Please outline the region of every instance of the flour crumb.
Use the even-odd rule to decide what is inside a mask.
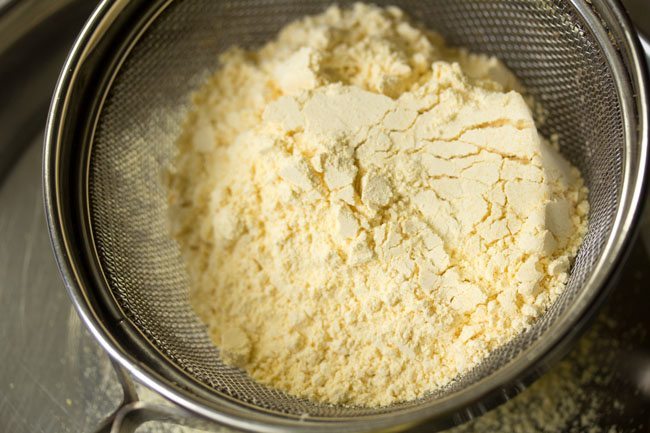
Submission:
[[[254,53],[231,48],[221,56],[221,67],[194,98],[195,107],[178,142],[179,151],[170,186],[170,216],[174,234],[182,249],[191,281],[191,302],[206,325],[225,363],[241,368],[258,381],[297,396],[328,403],[379,406],[414,399],[445,385],[481,362],[490,353],[530,326],[561,293],[585,232],[588,212],[587,191],[581,176],[538,132],[518,81],[498,59],[447,47],[440,36],[413,23],[398,9],[356,4],[349,9],[329,8],[326,12],[291,23],[273,40]]]

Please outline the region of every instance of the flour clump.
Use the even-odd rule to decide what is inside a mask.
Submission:
[[[221,57],[221,68],[195,96],[194,107],[178,144],[179,152],[170,179],[170,212],[173,234],[181,246],[191,281],[191,303],[206,325],[225,362],[243,369],[258,381],[288,393],[320,402],[375,406],[413,399],[446,385],[533,323],[563,290],[571,264],[587,228],[587,192],[579,171],[539,134],[515,77],[496,59],[446,47],[441,37],[410,22],[399,9],[357,4],[349,10],[336,7],[286,26],[275,40],[256,51],[228,50]]]

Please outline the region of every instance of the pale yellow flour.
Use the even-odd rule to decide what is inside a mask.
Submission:
[[[496,59],[447,48],[439,36],[410,23],[399,10],[358,4],[346,11],[332,6],[325,13],[289,24],[274,41],[253,53],[232,48],[222,56],[222,67],[195,96],[195,107],[182,136],[170,188],[172,228],[184,254],[192,283],[191,299],[227,363],[244,369],[256,380],[298,396],[324,402],[376,406],[415,398],[446,384],[484,359],[488,353],[528,327],[563,290],[569,268],[585,232],[588,207],[581,174],[539,135],[514,76]]]

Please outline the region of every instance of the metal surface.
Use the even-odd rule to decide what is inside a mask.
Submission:
[[[38,177],[41,158],[40,137],[36,136],[30,147],[6,178],[0,189],[0,231],[2,238],[0,249],[0,368],[0,432],[71,432],[88,431],[119,403],[120,390],[107,357],[83,327],[76,313],[70,306],[51,254],[47,254],[49,241],[42,208],[42,194]]]
[[[24,128],[21,123],[4,125],[0,137],[0,149],[8,149],[14,156],[23,155],[16,165],[0,163],[5,169],[0,169],[0,312],[0,431],[16,433],[49,432],[89,432],[120,403],[121,392],[108,358],[81,323],[71,306],[58,276],[50,248],[42,210],[40,183],[41,145],[39,123],[35,122]],[[650,212],[646,212],[643,234],[648,243],[637,242],[611,300],[614,319],[620,321],[620,332],[635,327],[650,329],[646,306],[650,304],[650,291],[646,289],[650,276]],[[604,418],[590,430],[607,432],[612,424],[624,425],[620,431],[650,432],[649,401],[643,397],[642,382],[636,383],[625,378],[641,376],[645,369],[631,369],[626,366],[623,377],[605,391],[626,403],[620,411],[607,403],[598,407]],[[62,54],[68,42],[57,39],[55,34],[72,33],[81,23],[59,19],[46,24],[55,28],[38,44],[41,61],[47,61],[48,55],[58,51]],[[34,105],[22,104],[12,109],[14,115],[24,117],[43,116],[42,112],[21,112],[24,107],[43,107],[50,96],[50,90],[31,94],[39,103]],[[17,81],[0,81],[3,96],[7,86],[29,87],[25,82],[32,70],[25,69],[23,73],[12,74]],[[628,342],[634,350],[647,355],[650,351],[649,339],[638,336]],[[137,432],[184,432],[188,430],[147,423]],[[53,84],[56,76],[55,68],[42,68],[37,61],[30,65]],[[584,390],[589,393],[603,385],[591,382]],[[6,65],[4,53],[0,52],[0,68]],[[151,395],[141,388],[140,394],[151,400]],[[607,336],[615,341],[624,340],[623,336]],[[16,71],[27,66],[14,64]],[[594,352],[579,356],[597,356]],[[48,0],[50,6],[58,0]],[[15,134],[21,127],[23,134]],[[16,135],[25,139],[15,140]]]
[[[34,133],[41,130],[46,118],[46,113],[52,91],[62,63],[74,37],[93,6],[92,2],[77,0],[23,0],[19,2],[12,2],[6,5],[6,10],[0,10],[0,85],[2,89],[3,102],[0,106],[0,129],[4,136],[0,144],[0,178],[15,161],[23,147],[15,143],[25,143],[33,138]]]
[[[621,0],[627,10],[635,25],[642,35],[646,37],[650,36],[650,3],[646,0]]]
[[[221,364],[216,350],[187,303],[186,279],[177,247],[166,232],[165,193],[158,180],[170,161],[184,103],[203,72],[215,68],[216,52],[233,42],[255,44],[269,38],[285,21],[322,9],[320,2],[141,2],[107,1],[101,5],[78,40],[59,84],[47,131],[44,173],[47,214],[59,263],[73,302],[96,338],[129,371],[174,402],[201,416],[239,428],[262,431],[335,429],[339,431],[405,428],[433,418],[437,429],[463,417],[463,410],[481,411],[503,400],[544,370],[548,361],[564,352],[586,322],[621,258],[635,224],[645,175],[647,134],[644,74],[641,69],[635,38],[615,4],[602,1],[562,3],[450,2],[433,2],[404,2],[400,5],[457,44],[502,57],[550,113],[545,127],[562,135],[563,150],[582,170],[590,190],[590,228],[564,294],[533,327],[446,389],[429,397],[384,408],[370,409],[320,405],[291,397],[257,384],[239,371]],[[582,96],[591,103],[575,106]]]

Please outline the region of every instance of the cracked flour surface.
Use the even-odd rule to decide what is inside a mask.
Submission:
[[[582,177],[538,132],[514,76],[498,60],[448,48],[440,37],[409,22],[399,9],[358,4],[346,11],[336,7],[286,26],[275,41],[252,53],[232,48],[222,56],[222,67],[195,96],[195,108],[179,141],[179,153],[170,181],[171,226],[184,254],[192,284],[190,299],[228,364],[243,368],[256,380],[295,395],[322,402],[377,406],[416,398],[451,381],[530,325],[561,292],[586,228],[588,206]]]

